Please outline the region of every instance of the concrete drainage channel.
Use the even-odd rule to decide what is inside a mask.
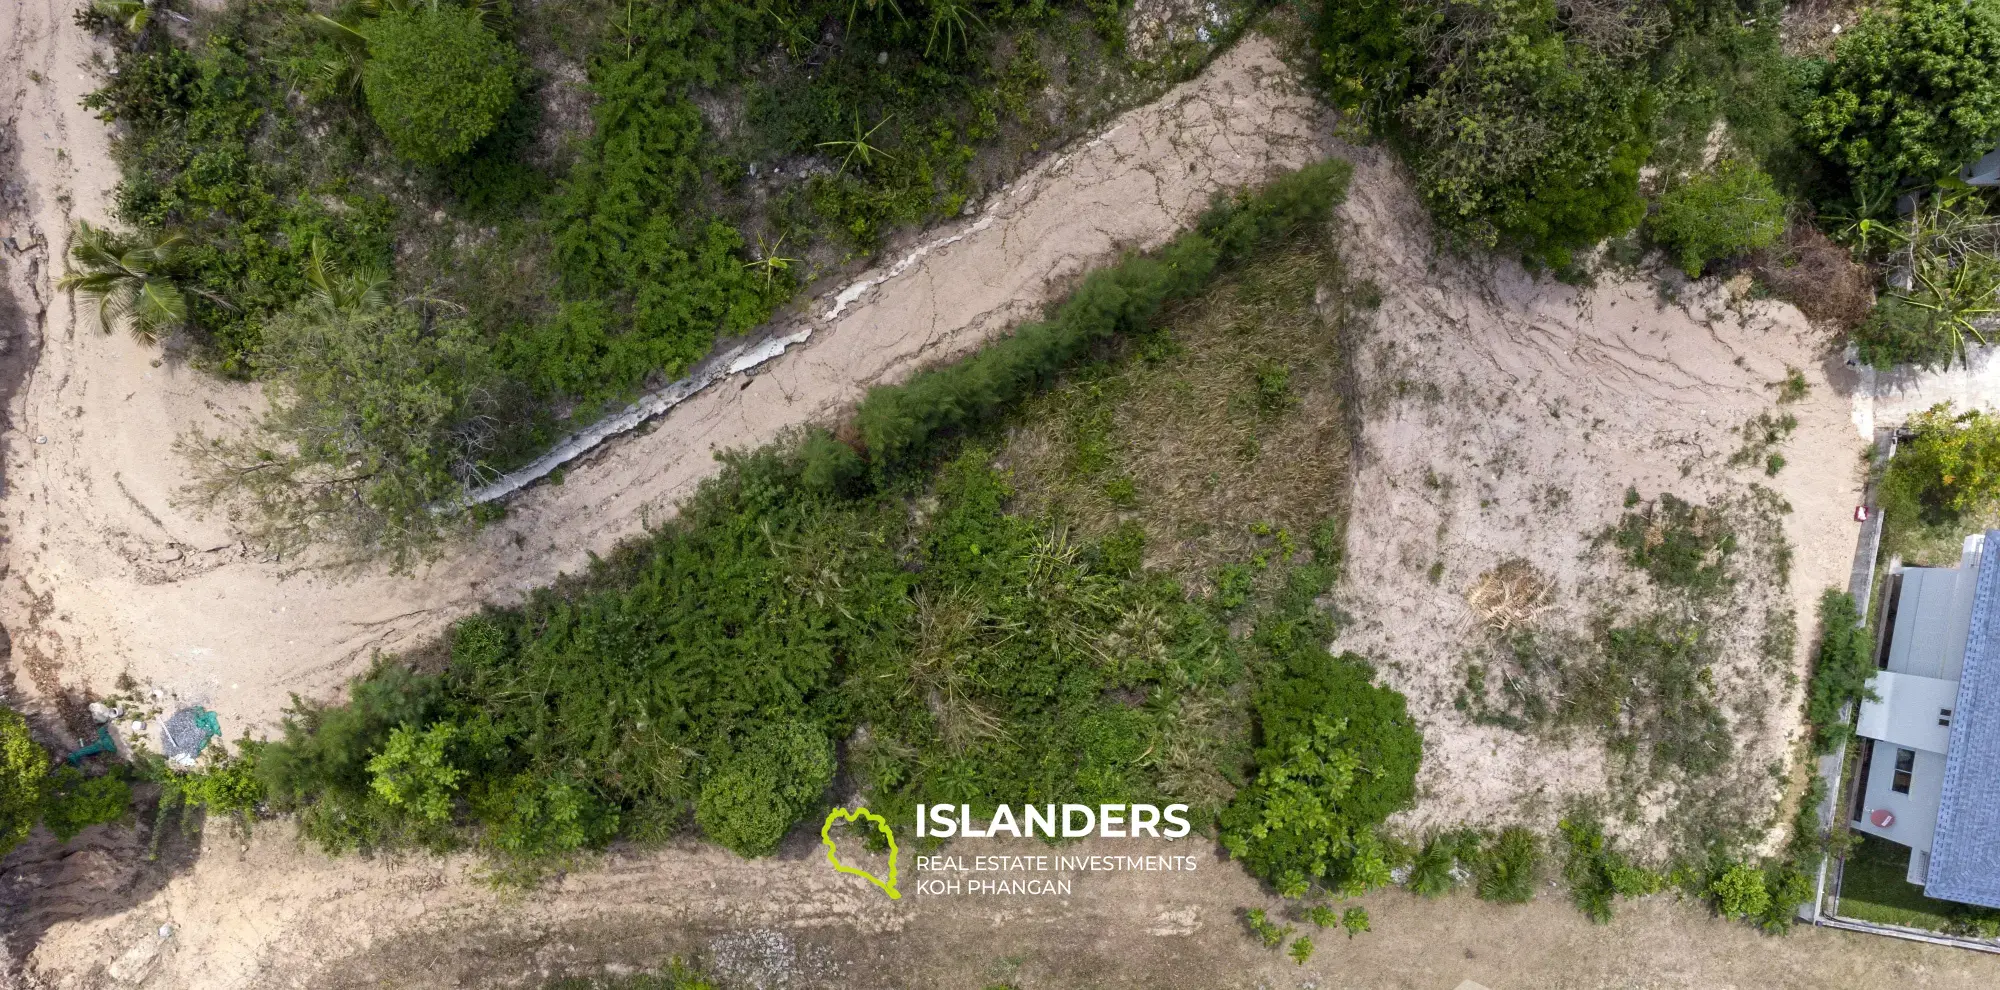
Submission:
[[[849,306],[880,285],[900,277],[927,256],[990,227],[995,221],[995,210],[1009,200],[1022,180],[1060,169],[1072,155],[1064,153],[993,194],[974,221],[919,245],[881,274],[856,280],[833,295],[831,307],[817,317],[806,315],[802,321],[716,350],[687,376],[640,398],[619,413],[600,420],[568,437],[533,462],[467,494],[467,501],[474,505],[487,504],[507,498],[607,442],[661,416],[716,383],[730,377],[751,372],[812,337],[817,330],[835,328]],[[1120,129],[1116,126],[1086,142],[1080,150],[1096,147]]]

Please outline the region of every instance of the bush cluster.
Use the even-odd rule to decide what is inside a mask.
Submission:
[[[1348,848],[1370,848],[1369,828],[1411,798],[1419,743],[1398,694],[1371,685],[1365,665],[1325,654],[1326,629],[1312,603],[1332,579],[1331,563],[1296,566],[1284,597],[1246,645],[1228,635],[1229,606],[1188,594],[1169,576],[1135,567],[1133,549],[1069,536],[1055,521],[1012,513],[1009,482],[970,434],[1110,335],[1145,330],[1168,293],[1190,296],[1222,265],[1243,264],[1328,214],[1345,169],[1326,165],[1217,206],[1196,230],[1153,256],[1132,258],[1090,280],[1054,317],[983,354],[870,397],[862,424],[877,471],[825,433],[734,459],[660,534],[605,563],[593,577],[458,624],[449,638],[450,663],[434,674],[385,665],[355,684],[346,706],[300,708],[278,742],[252,748],[273,807],[298,811],[305,833],[330,849],[476,844],[530,870],[622,834],[651,839],[692,828],[743,855],[763,855],[824,800],[838,769],[879,813],[905,819],[921,801],[973,804],[1170,800],[1181,793],[1158,757],[1196,730],[1176,718],[1184,698],[1240,698],[1254,676],[1267,751],[1288,753],[1295,738],[1331,739],[1324,748],[1354,773],[1338,797],[1351,836],[1317,874],[1340,884],[1380,884],[1380,857],[1355,861]],[[1226,794],[1188,797],[1205,824],[1222,814]]]
[[[1657,874],[1635,864],[1608,839],[1598,821],[1586,816],[1574,816],[1559,822],[1559,831],[1564,841],[1566,856],[1562,871],[1573,901],[1593,922],[1604,924],[1612,920],[1614,899],[1641,897],[1660,892],[1665,881]]]
[[[1698,277],[1711,262],[1733,258],[1773,245],[1785,229],[1785,203],[1768,174],[1753,164],[1730,159],[1719,164],[1716,169],[1676,185],[1661,197],[1659,209],[1648,222],[1653,238],[1668,250],[1689,277]]]
[[[1881,483],[1879,498],[1884,512],[1933,523],[1949,520],[2000,495],[2000,418],[1974,409],[1959,413],[1944,402],[1908,419],[1904,435]]]
[[[1864,11],[1858,24],[1840,37],[1820,93],[1804,116],[1804,130],[1820,151],[1844,168],[1862,199],[1880,202],[1905,180],[1931,180],[1946,176],[1992,148],[2000,128],[2000,3],[1995,0],[1896,0]]]
[[[189,294],[190,325],[203,348],[202,359],[227,375],[250,376],[264,320],[309,293],[305,264],[314,241],[329,246],[335,261],[360,269],[387,269],[396,210],[384,197],[348,183],[342,167],[352,162],[349,148],[312,146],[304,122],[284,101],[286,86],[241,22],[226,22],[219,30],[185,46],[158,30],[119,48],[106,86],[85,98],[85,105],[128,129],[113,145],[122,178],[115,198],[118,218],[141,231],[172,231],[187,237],[175,269],[164,274],[197,290]]]
[[[1830,589],[1823,594],[1819,609],[1822,632],[1806,694],[1806,720],[1811,729],[1814,754],[1822,755],[1843,749],[1854,733],[1848,718],[1849,707],[1869,697],[1868,681],[1876,672],[1872,644],[1851,595]]]
[[[371,20],[365,28],[368,52],[362,83],[373,119],[397,151],[419,163],[441,165],[467,152],[492,131],[516,97],[519,57],[513,45],[490,32],[478,11],[448,3],[435,2],[387,12]]]
[[[44,824],[61,842],[68,842],[88,826],[123,822],[129,815],[130,787],[122,772],[89,776],[74,766],[62,765],[51,766],[51,755],[31,737],[26,719],[11,709],[0,707],[0,857],[5,855],[27,838],[37,822]]]

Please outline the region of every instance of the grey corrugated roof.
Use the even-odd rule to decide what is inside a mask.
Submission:
[[[1973,605],[1973,613],[1947,752],[1940,809],[1925,890],[1929,897],[2000,908],[2000,529],[1986,533]]]

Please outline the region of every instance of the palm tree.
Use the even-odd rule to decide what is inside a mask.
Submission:
[[[1978,323],[2000,314],[2000,262],[1979,254],[1967,254],[1954,263],[1942,255],[1921,258],[1913,274],[1916,292],[1897,295],[1905,302],[1929,313],[1948,350],[1946,361],[1947,368],[1952,357],[1968,367],[1969,338],[1982,346],[1990,343]]]
[[[150,9],[144,0],[96,0],[90,5],[96,13],[121,25],[131,34],[138,35],[142,33],[150,20]]]
[[[952,38],[955,31],[962,47],[969,47],[969,31],[966,23],[967,19],[983,28],[985,23],[973,10],[970,3],[959,0],[933,0],[930,37],[924,53],[927,59],[942,34],[944,54],[949,59],[953,47]]]
[[[830,149],[847,149],[836,176],[844,175],[845,170],[857,156],[861,159],[863,166],[872,168],[876,157],[893,162],[894,156],[869,144],[868,140],[892,118],[893,114],[885,117],[864,133],[860,128],[858,110],[854,117],[854,139],[820,142],[816,147]]]
[[[337,263],[328,258],[324,243],[316,237],[312,240],[304,266],[304,277],[313,287],[314,300],[324,312],[330,315],[352,316],[368,314],[387,305],[387,280],[378,273],[351,273],[342,271]]]
[[[95,301],[103,328],[109,333],[120,321],[126,324],[134,337],[147,344],[155,343],[160,335],[185,323],[188,313],[186,298],[167,272],[172,268],[184,239],[177,234],[149,241],[142,235],[123,236],[82,221],[70,248],[71,268],[56,282],[59,289]]]

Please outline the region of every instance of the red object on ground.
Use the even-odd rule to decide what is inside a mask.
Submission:
[[[1869,508],[1863,504],[1855,507],[1854,516],[1854,521],[1859,522],[1866,522],[1869,516]]]
[[[1870,813],[1869,819],[1877,828],[1887,828],[1893,825],[1895,821],[1895,815],[1887,809],[1877,809]]]

